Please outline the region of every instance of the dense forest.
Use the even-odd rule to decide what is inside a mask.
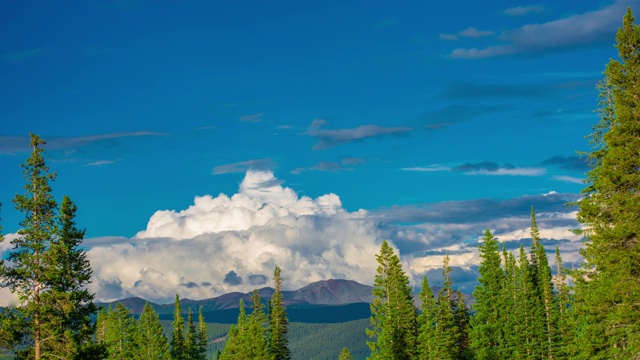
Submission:
[[[636,24],[631,10],[627,10],[616,38],[619,59],[608,62],[600,85],[599,120],[589,138],[593,150],[583,154],[590,162],[581,201],[571,204],[579,209],[577,217],[582,227],[575,232],[584,236],[583,261],[581,268],[564,270],[559,250],[551,261],[540,241],[535,211],[531,209],[531,249],[520,248],[517,254],[508,251],[487,228],[479,247],[481,261],[473,305],[470,309],[450,276],[449,256],[445,255],[443,261],[444,284],[435,297],[426,276],[422,283],[418,308],[399,256],[388,242],[384,241],[376,258],[379,266],[375,275],[370,321],[366,330],[368,353],[363,353],[362,347],[331,349],[334,358],[405,359],[640,359],[640,112],[640,26]],[[273,274],[274,293],[266,305],[255,290],[251,297],[251,305],[241,302],[237,325],[215,327],[205,323],[202,313],[188,309],[186,321],[177,295],[173,320],[168,328],[149,304],[136,320],[123,305],[98,309],[86,287],[93,272],[81,246],[85,231],[77,227],[75,220],[77,207],[66,195],[59,204],[53,196],[51,186],[57,175],[46,166],[43,151],[44,139],[31,134],[31,155],[23,165],[26,193],[14,196],[14,206],[26,215],[6,257],[0,261],[0,286],[7,288],[19,298],[21,305],[0,311],[0,348],[10,359],[168,359],[175,360],[218,359],[292,359],[293,349],[298,358],[319,356],[319,340],[342,336],[361,341],[363,334],[355,335],[351,329],[359,329],[363,321],[352,322],[355,327],[334,324],[311,327],[289,324],[282,296],[283,282],[280,269],[276,267]]]

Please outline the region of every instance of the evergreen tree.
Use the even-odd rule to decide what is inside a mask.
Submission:
[[[352,360],[353,358],[351,354],[347,348],[345,347],[343,347],[340,354],[339,355],[338,360]]]
[[[206,324],[203,317],[202,308],[199,309],[198,324],[198,338],[197,342],[198,354],[198,359],[205,360],[206,358],[208,341],[208,337]]]
[[[109,307],[105,313],[101,313],[98,326],[101,330],[99,333],[98,341],[101,341],[106,347],[108,354],[107,360],[126,360],[133,359],[138,352],[138,346],[135,339],[137,331],[135,321],[130,315],[130,310],[125,307],[121,303],[117,303],[115,309]]]
[[[147,302],[144,307],[143,311],[138,320],[137,325],[137,331],[135,335],[135,341],[139,347],[134,358],[137,360],[170,360],[170,355],[169,342],[164,334],[162,326],[159,320],[159,317],[151,305]]]
[[[274,292],[269,303],[269,351],[273,360],[287,360],[291,358],[290,351],[288,344],[288,321],[283,301],[282,286],[281,269],[276,266],[273,279],[274,281]]]
[[[264,305],[262,304],[260,296],[257,290],[254,290],[251,295],[252,303],[252,312],[248,317],[246,333],[246,343],[248,344],[249,356],[251,359],[260,360],[266,360],[270,359],[269,350],[269,345],[267,339],[267,332],[268,320],[264,310]]]
[[[419,359],[435,359],[435,347],[436,305],[436,301],[426,276],[424,276],[419,297],[421,304],[421,312],[417,319],[418,327],[418,336],[417,349]]]
[[[517,307],[515,310],[516,315],[515,334],[517,339],[516,346],[516,357],[527,359],[538,359],[542,358],[542,351],[543,345],[542,340],[544,337],[542,323],[542,315],[540,312],[541,306],[536,284],[534,283],[533,272],[527,254],[521,244],[519,255],[519,264],[516,275],[516,295],[515,304]]]
[[[503,242],[502,252],[505,270],[505,279],[499,300],[499,305],[502,309],[501,333],[503,334],[503,340],[499,345],[497,351],[497,358],[502,359],[516,359],[521,357],[517,356],[517,345],[519,345],[519,337],[515,331],[519,316],[519,310],[516,306],[518,298],[518,269],[515,257],[512,251],[507,252],[505,244]]]
[[[29,337],[32,341],[34,359],[39,360],[42,354],[43,332],[46,313],[49,309],[48,305],[43,302],[42,295],[48,290],[47,283],[52,277],[52,263],[48,253],[49,247],[55,235],[56,229],[56,212],[57,203],[53,197],[49,182],[55,180],[56,174],[50,173],[44,159],[42,145],[47,143],[38,136],[31,133],[31,140],[32,154],[22,166],[26,182],[24,195],[16,195],[13,201],[17,210],[25,213],[25,219],[20,223],[21,229],[18,230],[19,237],[11,241],[13,247],[8,256],[10,266],[2,265],[0,277],[2,287],[8,287],[12,293],[16,294],[23,305],[19,310],[29,322]]]
[[[459,350],[459,359],[473,359],[473,356],[470,345],[471,341],[469,331],[470,333],[470,314],[462,292],[458,289],[456,296],[455,316],[459,334],[457,346]]]
[[[567,283],[558,246],[556,246],[556,255],[555,259],[556,265],[557,275],[554,280],[554,284],[557,291],[557,298],[558,318],[557,322],[559,347],[558,348],[558,354],[557,358],[567,358],[571,354],[577,353],[573,343],[574,320],[572,312],[570,290],[570,289]]]
[[[185,339],[185,343],[186,360],[197,360],[199,356],[198,341],[198,337],[196,327],[193,318],[193,312],[191,308],[189,308],[188,312],[187,329]]]
[[[30,134],[31,155],[22,166],[25,180],[25,194],[15,196],[13,201],[17,210],[25,213],[25,219],[20,223],[19,236],[11,242],[12,247],[8,255],[9,265],[2,263],[0,267],[0,286],[9,288],[23,304],[16,309],[20,314],[17,318],[26,321],[25,337],[31,343],[19,353],[21,357],[30,357],[35,359],[56,357],[65,359],[82,358],[94,358],[98,353],[91,340],[93,329],[89,318],[96,310],[93,301],[94,296],[85,289],[91,278],[91,269],[83,250],[79,247],[84,237],[84,230],[76,229],[75,220],[76,206],[65,196],[59,210],[49,183],[56,179],[56,173],[50,173],[44,159],[42,146],[47,143],[36,135]]]
[[[176,294],[175,301],[174,317],[172,325],[172,338],[170,343],[171,347],[170,353],[172,360],[187,360],[187,353],[185,343],[185,335],[184,320],[180,304],[179,294]]]
[[[448,254],[444,256],[443,265],[443,288],[439,291],[436,306],[436,318],[435,345],[435,359],[448,360],[458,360],[461,356],[461,352],[459,346],[461,337],[458,324],[456,317],[456,305],[453,287],[453,281],[450,275],[451,269],[449,265],[449,258]]]
[[[483,240],[479,247],[481,262],[478,270],[480,275],[478,279],[479,284],[473,292],[474,300],[473,308],[475,313],[472,319],[472,325],[471,336],[472,340],[471,347],[478,360],[508,359],[511,357],[500,353],[501,346],[505,341],[503,332],[504,320],[503,312],[507,309],[502,298],[505,293],[504,289],[506,284],[505,273],[501,267],[501,261],[498,242],[489,229],[485,229]]]
[[[370,359],[392,359],[396,360],[413,359],[417,353],[417,331],[416,314],[408,278],[403,271],[399,257],[394,254],[393,250],[385,240],[382,244],[380,252],[376,257],[378,263],[377,274],[374,281],[374,287],[372,291],[374,299],[371,305],[371,328],[366,330],[368,336],[375,340],[367,343],[371,350]]]
[[[590,140],[594,150],[588,154],[592,167],[586,178],[587,187],[583,191],[584,198],[579,202],[578,220],[584,225],[581,232],[588,239],[582,251],[585,263],[580,271],[573,273],[576,285],[574,309],[578,318],[576,333],[580,358],[600,359],[631,358],[640,353],[640,240],[640,199],[637,195],[640,190],[640,121],[640,86],[640,26],[636,25],[632,11],[628,9],[616,37],[618,54],[618,60],[611,59],[604,73],[605,79],[601,86],[601,120],[595,127]]]
[[[219,357],[220,360],[234,360],[249,359],[248,350],[245,342],[246,338],[245,334],[247,326],[247,317],[245,312],[244,301],[240,298],[239,309],[239,313],[237,325],[232,325],[229,330],[227,335],[227,339],[223,350]]]

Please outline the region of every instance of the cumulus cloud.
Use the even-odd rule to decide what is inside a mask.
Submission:
[[[262,159],[257,159],[227,164],[215,166],[213,169],[213,174],[219,174],[247,172],[249,170],[271,170],[275,168],[276,164],[274,160],[270,158],[266,158]]]
[[[604,42],[610,42],[614,35],[628,6],[635,10],[639,8],[638,2],[631,0],[619,0],[614,3],[598,10],[591,11],[544,23],[527,24],[520,28],[504,32],[499,39],[507,44],[485,47],[487,48],[459,48],[452,51],[451,58],[487,58],[513,54],[539,52],[558,50],[576,46]]]
[[[355,128],[337,129],[323,129],[328,124],[325,120],[316,119],[311,124],[306,133],[311,136],[315,137],[319,141],[311,148],[314,150],[322,150],[330,148],[337,145],[347,143],[385,136],[406,134],[414,129],[407,127],[384,127],[377,125],[363,125]]]
[[[169,210],[158,211],[150,219],[146,228],[127,243],[96,245],[87,252],[97,280],[91,287],[101,301],[128,294],[168,303],[178,290],[184,298],[208,298],[232,291],[250,291],[256,286],[265,284],[276,265],[281,266],[287,288],[302,287],[310,282],[332,278],[343,277],[370,284],[376,269],[375,255],[378,251],[383,236],[373,220],[367,219],[365,211],[347,212],[336,194],[327,194],[317,198],[299,197],[291,188],[283,187],[271,172],[249,171],[240,185],[238,192],[229,198],[226,194],[198,196],[190,207],[181,211]],[[208,281],[212,286],[188,286]]]

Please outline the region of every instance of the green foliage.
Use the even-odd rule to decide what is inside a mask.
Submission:
[[[170,352],[172,360],[187,360],[187,353],[185,343],[185,335],[184,320],[181,309],[179,295],[176,293],[175,302],[174,319],[172,325],[172,336],[170,344],[171,348]]]
[[[108,352],[107,360],[116,360],[133,359],[138,352],[138,345],[136,341],[137,330],[135,321],[129,313],[129,309],[118,303],[114,309],[110,307],[105,311],[100,311],[97,322],[97,340],[104,344]]]
[[[197,359],[206,359],[208,340],[207,329],[203,314],[202,312],[202,308],[199,309],[198,324],[197,350]]]
[[[189,360],[194,360],[198,359],[199,355],[198,342],[198,336],[195,324],[193,318],[193,312],[190,307],[188,311],[187,330],[185,340],[185,346],[186,358]]]
[[[135,357],[136,360],[170,360],[170,354],[169,343],[163,332],[162,324],[161,326],[158,315],[150,304],[146,303],[142,313],[138,319],[137,324],[137,330],[135,334],[135,341],[138,347]]]
[[[449,256],[445,255],[443,262],[443,278],[444,280],[443,287],[439,292],[436,304],[436,319],[435,346],[433,359],[452,360],[462,358],[462,350],[459,346],[463,335],[460,330],[458,321],[456,317],[457,313],[457,302],[456,304],[453,288],[453,281],[450,276],[451,269],[449,265]]]
[[[343,347],[339,355],[338,360],[352,360],[353,358],[351,354],[347,348],[345,347]]]
[[[577,317],[575,347],[577,358],[605,359],[630,358],[640,353],[640,243],[637,239],[640,235],[640,157],[638,150],[640,146],[640,87],[636,84],[640,83],[640,26],[636,25],[632,12],[629,8],[616,35],[618,59],[611,59],[606,67],[604,80],[599,87],[601,96],[600,109],[601,120],[595,127],[591,139],[593,150],[588,154],[592,167],[587,176],[583,200],[579,202],[578,220],[584,225],[581,232],[588,240],[582,252],[585,261],[581,269],[572,273],[576,284],[574,309]]]
[[[24,358],[57,358],[67,359],[97,357],[100,350],[92,348],[92,335],[94,330],[89,317],[97,311],[93,301],[94,296],[85,289],[90,280],[92,272],[84,250],[80,248],[86,231],[76,228],[75,219],[77,208],[66,195],[59,209],[49,183],[55,180],[56,174],[50,172],[43,155],[42,146],[47,143],[36,135],[30,134],[31,155],[22,166],[25,180],[25,194],[16,194],[13,201],[17,210],[25,214],[24,220],[20,222],[19,236],[11,242],[12,247],[7,257],[9,266],[0,261],[0,286],[9,288],[11,292],[17,295],[22,305],[16,308],[17,317],[2,319],[8,326],[1,331],[0,337],[12,341],[22,338],[29,342],[19,355]],[[26,326],[18,328],[22,334],[15,334],[17,318]]]
[[[436,315],[437,303],[426,276],[424,276],[419,297],[421,304],[421,314],[417,317],[418,329],[418,347],[417,351],[420,359],[432,359],[436,356],[435,348]]]
[[[408,278],[404,272],[398,256],[394,254],[393,250],[385,240],[381,246],[380,252],[376,257],[378,263],[377,272],[374,282],[373,299],[371,306],[371,328],[366,331],[367,335],[374,340],[367,343],[371,350],[370,359],[413,359],[417,352],[416,342],[417,330],[416,310],[413,304],[413,300]]]
[[[475,313],[472,319],[472,326],[471,335],[472,341],[471,346],[477,360],[507,359],[511,357],[501,354],[501,346],[505,343],[503,328],[505,317],[503,313],[504,307],[503,300],[505,284],[505,273],[502,268],[498,242],[490,231],[486,228],[483,239],[479,247],[481,262],[479,269],[480,276],[478,280],[479,284],[474,291],[474,301],[473,308]]]
[[[287,334],[288,334],[288,321],[284,305],[282,291],[282,286],[281,269],[276,266],[273,277],[274,283],[274,292],[269,302],[269,352],[273,360],[287,360],[291,358]]]

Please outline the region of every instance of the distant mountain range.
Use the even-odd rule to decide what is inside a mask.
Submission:
[[[370,316],[369,304],[373,301],[372,291],[373,287],[361,284],[351,280],[331,279],[311,283],[297,290],[291,291],[283,291],[284,302],[290,322],[319,323],[333,323],[344,322],[366,318]],[[180,299],[181,307],[185,313],[191,308],[195,311],[201,308],[206,322],[227,323],[236,323],[238,314],[239,302],[243,300],[247,308],[251,305],[250,293],[233,292],[212,298],[200,300]],[[133,297],[107,303],[98,303],[99,306],[115,306],[118,302],[129,308],[134,315],[139,315],[147,301],[137,297]],[[162,320],[168,320],[172,318],[175,306],[174,304],[157,304],[150,302]],[[265,305],[272,296],[274,289],[269,287],[259,289],[259,293]],[[471,296],[465,295],[468,304],[471,300]],[[434,295],[438,292],[439,288],[433,287]],[[416,295],[416,306],[420,305]],[[248,314],[252,311],[247,309]]]

